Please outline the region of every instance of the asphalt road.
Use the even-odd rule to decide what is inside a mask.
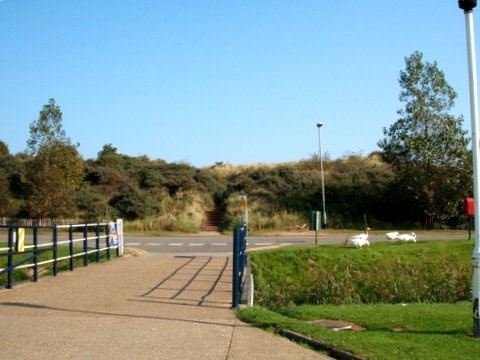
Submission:
[[[154,255],[165,255],[172,256],[183,255],[187,256],[196,255],[205,255],[209,256],[218,255],[227,255],[232,252],[233,244],[233,235],[220,235],[217,233],[203,233],[197,235],[156,237],[148,236],[131,236],[127,234],[124,235],[124,244],[126,248],[135,249]],[[276,236],[249,236],[248,240],[247,249],[250,250],[283,246],[313,244],[315,243],[315,236],[313,231],[301,233],[287,233]],[[436,232],[429,232],[417,232],[417,241],[436,239],[468,239],[468,231]],[[342,244],[349,235],[336,232],[329,233],[319,232],[318,237],[318,244]],[[388,241],[383,233],[370,232],[369,237],[370,244],[381,241]],[[47,235],[39,235],[39,244],[51,243],[52,237]],[[67,234],[61,234],[58,241],[66,244],[68,238]],[[30,233],[26,240],[26,245],[32,245],[33,241]],[[82,241],[78,239],[74,246],[82,246]],[[89,246],[92,246],[94,240],[89,240]],[[6,242],[6,238],[4,239],[0,238],[0,242]],[[76,234],[76,238],[81,238],[81,234]],[[101,239],[101,243],[104,244],[105,240]]]
[[[193,236],[185,237],[138,237],[124,236],[124,245],[127,247],[132,247],[146,251],[151,254],[165,254],[169,255],[176,254],[190,255],[195,254],[226,255],[232,252],[233,244],[233,236],[223,236],[217,235],[211,236],[206,235],[197,237]],[[314,243],[314,239],[307,237],[249,237],[247,245],[249,249],[292,245],[297,244],[305,244]]]
[[[217,235],[215,234],[211,235],[207,235],[176,237],[156,237],[124,236],[124,245],[128,248],[136,248],[154,255],[194,255],[198,254],[209,255],[225,255],[232,252],[233,244],[233,236]],[[310,244],[315,244],[315,237],[313,233],[308,233],[300,235],[266,236],[250,236],[246,247],[250,250],[283,246]],[[468,239],[468,232],[437,232],[417,233],[417,241],[436,239]],[[318,244],[341,244],[346,240],[347,234],[330,235],[318,235]],[[370,234],[369,239],[370,243],[383,241],[387,241],[383,234]]]

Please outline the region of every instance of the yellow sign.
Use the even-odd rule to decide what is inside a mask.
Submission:
[[[19,252],[24,252],[25,246],[25,229],[23,228],[18,228],[18,239],[17,248]]]
[[[240,206],[243,207],[247,207],[247,198],[244,194],[243,196],[240,196],[239,203]]]

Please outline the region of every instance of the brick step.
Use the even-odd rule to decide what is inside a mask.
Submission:
[[[203,226],[203,231],[210,231],[214,232],[219,231],[219,229],[223,219],[223,215],[220,209],[208,209],[206,212],[207,218]]]

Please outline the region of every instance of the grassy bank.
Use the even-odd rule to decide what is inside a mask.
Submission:
[[[428,241],[416,243],[377,243],[367,248],[359,249],[334,245],[292,247],[262,252],[251,252],[252,268],[255,279],[255,296],[257,304],[271,308],[294,304],[348,304],[432,302],[452,302],[470,299],[471,269],[471,257],[473,249],[473,241],[463,240],[453,241]]]
[[[477,359],[480,352],[480,341],[472,336],[473,325],[471,303],[471,257],[473,249],[473,241],[434,241],[405,244],[382,243],[360,250],[341,246],[295,247],[251,253],[256,290],[255,295],[256,307],[241,309],[238,313],[240,319],[267,330],[287,329],[315,339],[333,348],[344,350],[369,359]],[[348,321],[365,329],[361,331],[346,330],[338,331],[314,325],[312,321],[325,319]]]

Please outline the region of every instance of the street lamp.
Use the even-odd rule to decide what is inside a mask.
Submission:
[[[319,154],[320,164],[321,176],[322,198],[322,206],[323,224],[322,224],[324,228],[327,228],[327,218],[325,202],[325,194],[324,181],[323,160],[322,150],[321,139],[321,130],[320,130],[323,125],[323,123],[319,122],[321,123],[317,123],[318,132],[319,144]]]
[[[477,4],[477,0],[459,0],[458,3],[460,8],[464,11],[465,17],[469,75],[470,97],[470,104],[472,136],[473,168],[474,207],[478,213],[475,216],[475,245],[472,258],[473,282],[472,286],[473,308],[474,337],[480,337],[480,310],[479,306],[480,292],[480,279],[479,275],[480,261],[480,218],[478,214],[480,210],[480,185],[479,180],[480,168],[479,147],[478,100],[477,77],[474,33],[473,22],[473,9]]]

